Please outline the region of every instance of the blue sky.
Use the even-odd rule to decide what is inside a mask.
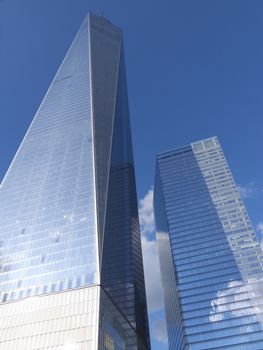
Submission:
[[[262,19],[263,5],[262,0],[187,0],[183,1],[171,0],[132,0],[1,0],[0,5],[0,112],[1,119],[0,140],[0,178],[2,178],[31,120],[85,15],[89,11],[100,14],[103,9],[105,17],[121,27],[124,33],[126,61],[136,169],[138,196],[141,201],[141,215],[144,222],[144,242],[147,260],[156,258],[156,249],[152,242],[153,234],[151,204],[151,189],[154,179],[155,153],[187,144],[193,141],[215,135],[219,138],[236,180],[240,187],[255,228],[263,219],[262,205],[263,201],[262,155],[263,143],[263,23]],[[153,349],[167,349],[161,329],[162,306],[156,302],[161,293],[158,288],[160,280],[148,278],[153,291],[150,296],[153,340]]]

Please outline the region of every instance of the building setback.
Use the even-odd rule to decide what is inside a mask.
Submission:
[[[150,349],[142,258],[131,138],[127,91],[121,30],[105,19],[89,14],[84,21],[48,91],[1,185],[0,194],[0,350],[98,350]]]
[[[175,150],[158,155],[157,160],[155,184],[154,205],[160,263],[164,290],[169,343],[170,349],[183,350],[219,349],[224,350],[263,350],[263,255],[243,202],[217,138],[213,137]]]

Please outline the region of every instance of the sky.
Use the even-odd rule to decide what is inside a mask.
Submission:
[[[0,0],[0,7],[0,179],[2,179],[47,89],[82,21],[88,11],[103,15],[123,30],[137,182],[138,196],[142,226],[142,237],[153,350],[166,350],[167,344],[164,322],[161,283],[158,274],[152,275],[153,265],[158,272],[157,250],[154,239],[154,221],[152,209],[152,193],[156,153],[179,147],[209,136],[218,136],[241,193],[258,236],[263,235],[263,168],[262,161],[263,139],[263,20],[263,2],[259,0],[161,0],[132,0]]]

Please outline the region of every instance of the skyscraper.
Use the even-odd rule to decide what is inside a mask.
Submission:
[[[221,349],[250,350],[263,348],[263,255],[244,205],[217,138],[213,137],[175,150],[158,155],[157,160],[154,203],[161,271],[164,289],[166,314],[170,349],[182,350]]]
[[[1,185],[0,200],[0,349],[94,350],[149,349],[148,324],[134,172],[126,81],[121,30],[104,19],[90,14],[84,21],[48,91]]]

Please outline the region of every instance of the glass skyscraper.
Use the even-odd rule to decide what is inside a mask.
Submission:
[[[263,350],[263,256],[260,246],[224,155],[217,138],[213,137],[157,156],[154,203],[158,245],[165,300],[166,317],[168,329],[169,345],[171,350],[193,350],[210,349],[231,350]]]
[[[122,37],[121,30],[103,18],[89,14],[84,21],[30,126],[1,185],[0,194],[0,350],[98,350],[150,349],[143,269],[129,115]]]

